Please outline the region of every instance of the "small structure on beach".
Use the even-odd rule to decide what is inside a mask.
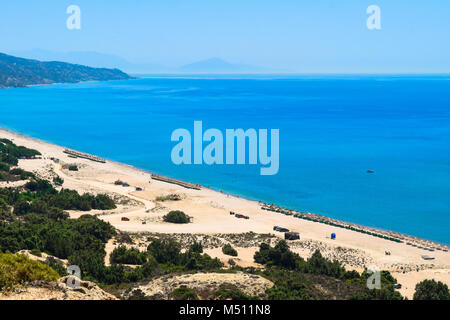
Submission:
[[[334,240],[336,239],[336,233],[331,233],[331,239]]]
[[[117,180],[113,183],[116,185],[120,185],[124,187],[129,187],[130,185],[126,182],[124,182],[120,180]]]
[[[95,156],[84,153],[79,152],[77,151],[66,149],[63,152],[67,154],[69,157],[76,158],[81,158],[96,162],[102,163],[106,163],[106,160],[103,159]]]
[[[273,229],[274,231],[283,232],[289,232],[290,230],[286,228],[277,226],[274,226]]]
[[[286,232],[285,235],[285,240],[299,240],[300,238],[300,234],[297,232]]]
[[[191,183],[178,180],[170,178],[155,174],[152,174],[151,177],[152,179],[164,182],[178,185],[189,189],[200,190],[201,190],[201,186],[197,184],[193,184]]]

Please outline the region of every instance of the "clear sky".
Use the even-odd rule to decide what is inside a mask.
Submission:
[[[357,73],[368,72],[450,73],[450,0],[444,0],[235,0],[129,0],[125,1],[103,0],[18,0],[10,1],[2,0],[0,6],[0,52],[32,50],[36,48],[55,51],[92,51],[118,55],[132,62],[161,64],[175,66],[213,57],[221,58],[234,63],[248,64],[293,72]],[[81,8],[81,30],[70,30],[66,29],[67,7],[73,3]],[[366,23],[368,16],[366,10],[369,5],[378,5],[381,10],[381,30],[368,30]]]

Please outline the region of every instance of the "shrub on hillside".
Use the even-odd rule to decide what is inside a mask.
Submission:
[[[167,222],[181,224],[189,223],[190,219],[189,218],[184,212],[177,210],[175,211],[171,211],[166,215],[163,218],[164,221]]]
[[[19,176],[20,178],[20,180],[25,180],[31,178],[35,178],[35,175],[31,172],[26,171],[20,168],[15,168],[10,170],[10,174],[15,176]]]
[[[10,170],[9,164],[8,166],[6,163],[4,163],[0,162],[0,171],[9,172]]]
[[[122,245],[115,248],[112,252],[110,256],[110,260],[111,264],[117,263],[118,264],[143,265],[147,260],[147,253],[139,251],[138,249],[134,248],[127,249],[125,246]]]
[[[239,289],[234,285],[228,285],[222,284],[219,288],[214,294],[215,299],[222,300],[259,300],[259,297],[255,296],[250,296],[246,294]]]
[[[237,256],[238,254],[236,250],[229,244],[227,244],[223,246],[222,251],[224,254],[232,256]]]
[[[18,284],[23,284],[32,281],[37,280],[56,281],[59,277],[58,273],[47,265],[30,259],[25,255],[5,253],[7,254],[0,254],[0,289],[2,290],[10,288]]]
[[[182,286],[172,291],[170,295],[171,299],[178,300],[198,300],[198,297],[195,291],[195,290],[192,289],[185,286]]]
[[[449,289],[447,285],[439,281],[431,280],[424,280],[416,285],[414,294],[413,299],[416,300],[450,300],[450,294]]]
[[[62,186],[64,182],[64,180],[58,176],[57,176],[53,178],[53,183],[58,186]]]

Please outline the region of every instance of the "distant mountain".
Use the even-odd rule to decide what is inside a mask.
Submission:
[[[81,65],[54,61],[49,62],[20,58],[0,53],[0,88],[11,87],[24,87],[30,85],[41,84],[64,83],[74,83],[84,81],[96,81],[119,80],[130,79],[131,77],[118,69],[94,68]]]
[[[185,73],[231,73],[262,72],[263,68],[248,65],[240,64],[233,64],[218,58],[212,58],[185,65],[177,69]]]

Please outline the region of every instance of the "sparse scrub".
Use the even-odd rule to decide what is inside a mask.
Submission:
[[[171,298],[175,300],[198,300],[198,297],[196,292],[192,289],[185,286],[181,286],[173,291],[172,292],[170,295]]]

